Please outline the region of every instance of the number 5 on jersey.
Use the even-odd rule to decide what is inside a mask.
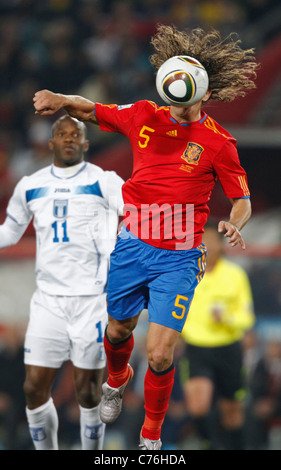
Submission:
[[[139,147],[144,148],[146,148],[148,143],[150,139],[150,135],[147,134],[147,132],[151,133],[155,132],[155,129],[153,129],[147,126],[143,126],[139,134],[140,137],[144,139],[145,140],[139,141],[138,140]]]

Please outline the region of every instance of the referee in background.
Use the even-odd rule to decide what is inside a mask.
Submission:
[[[217,231],[217,223],[210,222],[206,224],[203,240],[207,247],[208,257],[205,276],[196,290],[182,334],[183,339],[187,344],[186,351],[188,366],[188,379],[184,384],[184,392],[188,413],[194,420],[201,443],[202,448],[208,450],[223,448],[229,450],[239,450],[244,449],[243,429],[244,420],[243,399],[246,393],[243,375],[243,357],[241,341],[246,331],[253,327],[255,320],[251,288],[247,274],[241,267],[226,259],[224,255],[224,236]],[[223,442],[219,440],[219,428],[222,432]],[[216,409],[219,414],[219,422],[217,418]],[[219,407],[213,407],[214,402]]]

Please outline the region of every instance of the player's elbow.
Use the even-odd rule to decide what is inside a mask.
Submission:
[[[233,208],[235,214],[238,220],[240,220],[240,228],[243,228],[245,225],[249,220],[252,214],[252,207],[250,198],[237,198],[239,199],[232,200]]]

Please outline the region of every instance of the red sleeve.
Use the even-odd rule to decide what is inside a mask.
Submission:
[[[133,125],[133,119],[138,109],[138,103],[126,105],[107,105],[96,103],[95,106],[95,113],[100,129],[103,131],[117,132],[128,136]]]
[[[244,198],[250,196],[250,192],[248,186],[247,176],[245,171],[241,166],[237,150],[234,144],[228,139],[220,151],[216,156],[213,163],[214,168],[217,175],[221,183],[224,192],[227,197],[232,199],[237,198]]]

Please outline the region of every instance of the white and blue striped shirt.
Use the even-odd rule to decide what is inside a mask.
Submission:
[[[122,214],[123,204],[121,188],[124,182],[114,171],[103,171],[100,167],[88,162],[84,162],[69,168],[59,168],[53,165],[49,166],[21,179],[17,185],[8,205],[6,222],[0,227],[0,248],[16,243],[21,237],[32,219],[36,235],[36,280],[39,288],[51,295],[94,295],[102,293],[106,284],[110,253],[114,248],[118,226],[118,215]]]

